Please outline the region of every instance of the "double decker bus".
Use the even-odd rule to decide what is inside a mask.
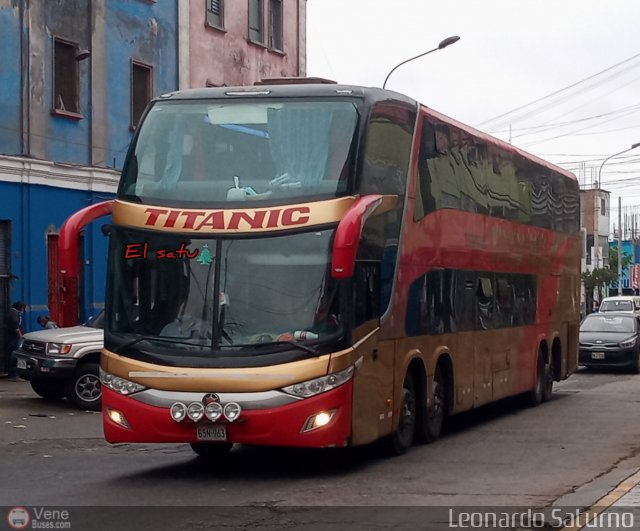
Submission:
[[[580,282],[579,187],[574,175],[389,90],[332,84],[275,84],[250,87],[195,89],[168,94],[152,101],[131,145],[112,212],[106,304],[105,342],[101,360],[104,434],[108,442],[188,443],[199,456],[213,457],[228,451],[234,443],[299,447],[344,447],[383,439],[391,453],[403,453],[414,443],[438,439],[446,417],[510,396],[523,395],[533,406],[551,398],[553,382],[567,378],[577,367]]]

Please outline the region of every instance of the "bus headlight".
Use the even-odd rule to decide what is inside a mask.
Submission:
[[[204,413],[207,418],[208,419],[213,422],[217,421],[223,414],[223,410],[222,405],[216,402],[213,402],[206,405]]]
[[[315,430],[328,425],[333,418],[337,410],[333,409],[328,411],[322,411],[316,414],[309,416],[306,421],[300,433],[304,433]]]
[[[181,422],[186,416],[187,412],[187,408],[185,404],[181,402],[175,402],[170,409],[170,414],[173,420],[177,422]]]
[[[197,422],[204,416],[204,407],[202,403],[198,402],[191,402],[187,407],[187,415],[192,421]]]
[[[225,418],[230,422],[237,420],[240,415],[241,411],[241,407],[238,403],[234,402],[230,402],[225,405],[223,409],[223,413]]]
[[[353,377],[354,371],[354,366],[351,366],[341,371],[317,378],[282,388],[283,392],[296,396],[306,398],[331,390],[347,382]]]
[[[104,371],[100,368],[99,372],[101,384],[114,391],[122,395],[127,395],[144,390],[146,387],[117,376],[111,374]]]

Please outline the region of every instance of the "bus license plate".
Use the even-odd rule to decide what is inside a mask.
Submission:
[[[226,441],[227,437],[226,426],[222,425],[208,425],[204,426],[197,426],[197,441]]]
[[[591,357],[593,359],[605,359],[605,353],[603,352],[592,352]]]

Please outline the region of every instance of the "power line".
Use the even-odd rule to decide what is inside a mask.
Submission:
[[[515,108],[511,110],[484,121],[476,125],[478,128],[484,125],[505,117],[526,108],[569,90],[616,68],[640,57],[640,53],[633,56],[585,78],[572,84],[544,96],[533,101]]]

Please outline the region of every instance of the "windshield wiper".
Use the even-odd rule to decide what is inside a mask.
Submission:
[[[275,341],[256,343],[232,344],[228,345],[220,345],[219,348],[222,349],[236,348],[257,347],[274,346],[288,344],[310,353],[316,355],[318,354],[317,350],[309,346],[294,340],[282,340],[278,341]]]
[[[141,335],[117,347],[116,353],[120,353],[124,350],[140,342],[145,341],[153,341],[169,343],[176,344],[183,344],[195,346],[199,344],[188,341],[184,341],[176,339],[163,338],[154,336]]]

